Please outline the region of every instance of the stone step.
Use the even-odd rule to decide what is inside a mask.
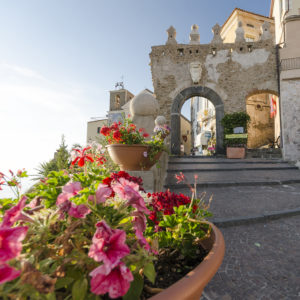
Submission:
[[[182,164],[169,164],[168,168],[168,172],[171,173],[183,171],[188,172],[203,172],[208,171],[212,172],[217,171],[228,171],[233,170],[231,171],[254,170],[270,170],[268,169],[277,170],[285,170],[298,169],[296,166],[285,163],[261,163],[257,164],[253,163],[238,163],[230,164],[226,163],[204,164],[193,163],[195,164],[180,163]]]
[[[246,154],[247,158],[280,158],[282,157],[282,153],[280,148],[268,148],[266,149],[247,149],[247,153]]]
[[[186,182],[190,183],[194,183],[194,174],[198,175],[198,184],[202,186],[228,186],[236,184],[237,185],[246,185],[278,184],[282,184],[282,182],[294,182],[292,183],[300,182],[300,171],[295,169],[287,170],[274,170],[270,169],[266,170],[257,170],[242,170],[238,171],[234,170],[218,172],[205,171],[199,172],[185,172],[183,169],[183,172],[186,178]],[[165,185],[171,188],[182,188],[182,184],[177,185],[177,180],[173,172],[168,172]]]
[[[201,164],[221,164],[219,163],[226,164],[238,164],[242,163],[247,164],[266,164],[287,163],[281,159],[267,159],[255,158],[237,159],[217,158],[213,157],[209,158],[205,157],[193,157],[189,156],[183,157],[174,157],[170,156],[169,159],[169,165],[172,164],[196,164],[194,163]]]
[[[199,198],[203,192],[204,200],[207,204],[209,199],[212,195],[212,199],[209,210],[213,213],[212,219],[215,220],[234,218],[243,218],[248,216],[267,215],[267,214],[297,209],[300,209],[300,183],[295,184],[279,185],[243,186],[239,185],[219,187],[203,187],[197,186],[197,197]],[[179,190],[185,195],[192,196],[190,189],[186,185]]]

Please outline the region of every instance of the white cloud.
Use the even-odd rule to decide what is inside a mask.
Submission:
[[[20,168],[25,168],[32,174],[39,163],[50,160],[51,159],[60,142],[62,133],[64,134],[69,147],[76,143],[84,144],[86,139],[86,126],[88,119],[95,113],[94,104],[97,100],[87,97],[88,92],[85,88],[68,86],[62,83],[51,82],[37,72],[31,69],[1,63],[0,68],[0,170],[6,174],[8,169],[16,170]],[[0,197],[4,197],[3,192],[0,191]]]

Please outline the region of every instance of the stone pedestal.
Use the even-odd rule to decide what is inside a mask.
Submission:
[[[151,170],[147,171],[125,171],[127,172],[132,176],[137,177],[141,177],[143,181],[143,186],[146,192],[150,192],[150,193],[154,192],[154,180],[153,171]]]

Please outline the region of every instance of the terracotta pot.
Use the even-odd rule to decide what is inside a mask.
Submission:
[[[203,242],[202,246],[208,250],[210,250],[208,255],[205,258],[195,269],[188,273],[185,277],[178,281],[162,292],[150,298],[152,300],[199,300],[202,294],[204,288],[213,277],[222,263],[225,251],[225,244],[223,236],[219,229],[211,223],[207,222],[211,225],[212,229],[211,234],[209,238]]]
[[[160,158],[161,153],[157,154],[151,162],[148,155],[149,146],[145,145],[139,145],[141,144],[136,145],[116,144],[106,146],[108,150],[111,159],[117,164],[118,164],[121,170],[135,171],[144,170],[149,170],[156,162]]]
[[[226,154],[227,158],[234,159],[241,159],[245,158],[246,152],[244,147],[227,147],[226,150]]]

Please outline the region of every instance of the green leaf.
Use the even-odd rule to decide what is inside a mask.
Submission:
[[[55,288],[58,289],[62,288],[67,286],[74,281],[74,279],[69,277],[62,277],[64,278],[60,278],[56,281]]]
[[[143,289],[144,281],[142,277],[138,274],[134,274],[134,281],[132,282],[131,283],[130,287],[127,293],[123,296],[123,300],[139,300]]]
[[[72,299],[75,300],[84,300],[86,295],[88,284],[87,279],[85,278],[77,280],[73,285],[72,290]]]
[[[52,293],[50,293],[46,295],[46,299],[49,300],[56,300],[56,296],[54,292]]]
[[[144,268],[144,272],[145,276],[149,279],[150,283],[151,281],[154,285],[156,274],[154,266],[152,262],[148,263]]]

